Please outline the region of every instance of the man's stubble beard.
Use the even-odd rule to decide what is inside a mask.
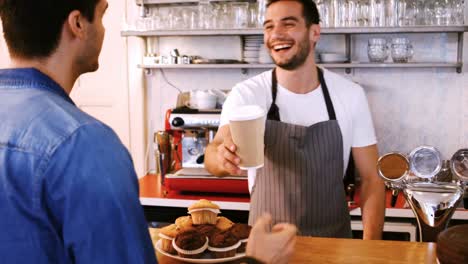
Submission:
[[[307,59],[311,50],[311,46],[308,39],[309,31],[307,31],[303,38],[302,38],[300,42],[298,42],[298,51],[293,57],[286,61],[281,63],[281,62],[274,60],[276,59],[272,56],[271,56],[276,65],[281,68],[287,70],[294,70],[303,65]]]

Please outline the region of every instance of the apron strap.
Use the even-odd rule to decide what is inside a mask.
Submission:
[[[272,72],[272,103],[269,110],[267,115],[267,119],[270,120],[280,121],[280,117],[279,110],[278,106],[276,105],[277,89],[277,85],[276,68],[274,68]]]
[[[322,68],[317,67],[318,71],[318,75],[320,83],[322,86],[322,90],[323,92],[328,114],[330,120],[336,120],[336,114],[331,99],[327,85],[324,79],[323,72]],[[354,188],[355,184],[355,164],[354,159],[352,155],[352,151],[350,151],[349,160],[347,165],[345,174],[343,180],[345,191],[348,195],[353,196],[354,192],[348,193],[348,186],[352,185]],[[350,197],[352,201],[354,197]]]
[[[321,68],[317,67],[318,73],[319,83],[321,84],[324,97],[330,121],[331,120],[336,120],[336,116],[335,112],[329,93],[328,88],[323,75],[323,71]]]

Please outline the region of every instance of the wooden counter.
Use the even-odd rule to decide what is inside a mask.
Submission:
[[[432,264],[436,263],[436,243],[430,243],[411,242],[389,241],[368,241],[353,239],[314,238],[310,237],[298,237],[295,253],[289,263],[318,263],[323,264],[340,263],[354,263],[359,264],[366,263],[413,263],[424,264],[428,263]],[[159,263],[164,264],[174,264],[183,263],[157,253]],[[151,233],[154,244],[157,240],[157,230],[152,228]]]

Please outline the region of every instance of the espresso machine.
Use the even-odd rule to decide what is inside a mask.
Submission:
[[[436,242],[437,235],[446,228],[458,205],[462,200],[468,184],[468,149],[460,149],[453,155],[450,161],[443,161],[439,152],[436,148],[429,146],[421,146],[416,148],[408,155],[397,152],[388,153],[379,158],[377,167],[379,175],[385,180],[386,186],[392,190],[393,196],[397,196],[399,192],[403,192],[405,198],[416,217],[419,229],[419,240],[422,242]],[[447,176],[449,172],[453,176]]]
[[[205,192],[210,192],[240,194],[248,194],[247,176],[237,176],[217,177],[210,174],[204,167],[204,159],[206,147],[213,139],[220,123],[220,118],[221,110],[217,109],[205,111],[183,107],[173,109],[169,109],[166,113],[165,124],[165,130],[171,137],[171,167],[163,177],[163,183],[168,191]]]

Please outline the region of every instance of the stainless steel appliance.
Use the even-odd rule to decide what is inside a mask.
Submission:
[[[452,174],[458,177],[449,182],[445,182],[437,181],[437,177],[443,167],[439,152],[435,148],[427,146],[422,146],[413,150],[409,156],[396,152],[386,154],[379,158],[378,165],[378,170],[379,174],[385,181],[387,186],[396,194],[402,190],[406,200],[411,207],[417,219],[419,230],[419,240],[422,242],[436,242],[437,235],[447,227],[448,223],[456,209],[462,199],[465,186],[468,184],[468,150],[460,150],[455,153],[450,161],[451,165]]]

